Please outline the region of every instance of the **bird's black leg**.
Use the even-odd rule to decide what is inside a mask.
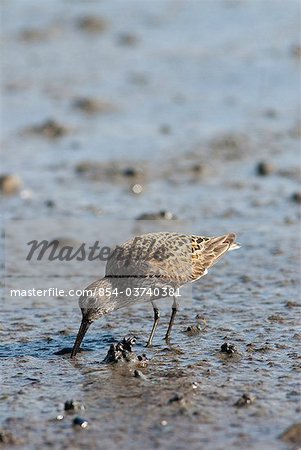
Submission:
[[[160,314],[159,310],[154,302],[152,302],[154,314],[154,320],[152,329],[146,346],[149,347],[153,344],[152,343],[153,337],[160,319]]]
[[[172,311],[169,324],[168,329],[167,331],[164,339],[167,341],[169,341],[171,331],[174,321],[178,308],[178,304],[177,304],[175,296],[174,298],[173,296],[174,300],[172,307]]]

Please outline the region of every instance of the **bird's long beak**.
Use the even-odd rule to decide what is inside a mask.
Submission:
[[[83,317],[81,323],[73,348],[71,354],[71,358],[73,358],[77,353],[78,352],[83,339],[88,329],[91,324],[91,322],[87,320],[87,319]]]

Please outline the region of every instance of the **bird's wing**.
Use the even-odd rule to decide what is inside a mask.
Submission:
[[[235,234],[232,233],[227,235],[217,237],[189,236],[189,243],[173,252],[170,258],[160,260],[152,258],[149,262],[149,272],[161,278],[168,280],[172,280],[177,284],[182,284],[196,280],[207,274],[209,268],[211,268],[231,247],[236,248],[240,247],[235,242]]]
[[[149,233],[151,234],[141,236],[136,242],[132,239],[117,247],[107,262],[106,271],[106,277],[131,277],[158,278],[167,283],[171,283],[181,285],[190,281],[194,281],[206,274],[209,268],[213,265],[228,251],[235,241],[235,236],[233,233],[218,237],[190,236],[182,234],[172,233]]]

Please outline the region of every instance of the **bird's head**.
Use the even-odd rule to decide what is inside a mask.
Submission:
[[[78,351],[86,333],[91,324],[96,320],[114,309],[114,303],[111,296],[112,288],[111,282],[105,279],[101,279],[94,282],[84,289],[83,293],[79,299],[79,303],[82,313],[82,320],[71,354],[72,359]]]

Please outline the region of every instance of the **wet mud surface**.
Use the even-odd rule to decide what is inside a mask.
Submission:
[[[298,3],[237,1],[195,2],[39,2],[30,0],[24,3],[15,1],[2,3],[3,54],[1,99],[2,109],[0,203],[5,231],[12,220],[80,221],[99,223],[106,219],[141,221],[150,220],[151,231],[168,230],[176,219],[189,221],[195,234],[212,236],[236,231],[242,249],[226,255],[205,277],[193,285],[192,298],[181,301],[170,344],[164,342],[172,302],[165,300],[160,303],[161,319],[151,348],[145,348],[153,317],[151,305],[143,304],[111,313],[91,326],[75,361],[69,358],[81,317],[76,298],[9,298],[7,289],[18,282],[39,287],[46,282],[82,288],[95,278],[95,273],[79,269],[74,279],[61,272],[55,280],[23,279],[17,242],[9,256],[15,263],[13,277],[4,277],[4,251],[2,257],[0,348],[0,447],[16,449],[107,449],[234,449],[287,450],[300,447],[300,257],[299,84]],[[81,226],[76,237],[58,225],[51,237],[69,241],[89,240]],[[121,343],[125,336],[138,338],[132,353]],[[123,362],[110,364],[103,362],[111,348],[110,356]],[[6,239],[2,231],[1,251]]]

